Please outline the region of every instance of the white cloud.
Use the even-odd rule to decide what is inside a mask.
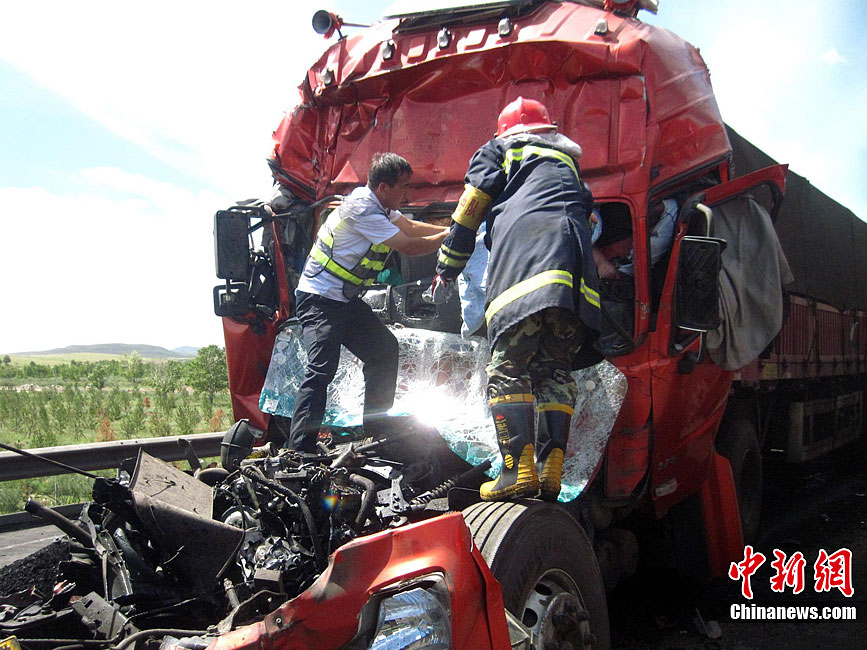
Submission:
[[[307,0],[238,3],[156,0],[142,4],[97,0],[80,3],[52,0],[40,3],[18,3],[5,8],[0,27],[0,58],[120,137],[133,142],[211,190],[202,193],[132,172],[121,159],[116,166],[69,171],[73,193],[59,195],[49,187],[0,187],[0,243],[0,273],[4,279],[4,322],[0,330],[0,350],[16,351],[112,341],[177,346],[222,343],[221,321],[213,314],[211,290],[218,282],[214,275],[212,225],[213,213],[240,198],[268,195],[272,179],[264,160],[271,147],[271,132],[297,100],[297,88],[309,66],[329,45],[309,27],[312,13],[333,3]],[[52,169],[53,179],[65,171]]]
[[[135,174],[120,160],[117,167],[80,170],[75,177],[77,192],[62,195],[45,188],[0,188],[0,270],[4,283],[4,321],[0,329],[0,351],[113,341],[155,343],[169,346],[220,343],[223,337],[211,304],[211,289],[217,282],[213,272],[212,214],[235,199],[266,194],[271,181],[264,159],[271,146],[270,134],[295,99],[306,68],[328,45],[309,27],[313,10],[349,4],[350,0],[273,0],[243,3],[155,0],[142,4],[102,0],[10,3],[0,22],[0,57],[108,128],[213,188],[209,194]],[[745,136],[865,218],[867,209],[863,180],[867,138],[862,113],[867,100],[860,60],[847,61],[836,48],[840,29],[830,27],[846,9],[813,0],[733,0],[720,4],[665,0],[658,24],[683,17],[690,25],[674,27],[702,48],[724,118]],[[365,21],[363,12],[388,3],[375,1],[341,13],[350,21]],[[851,74],[844,83],[831,84],[836,74]]]
[[[310,16],[324,4],[307,0],[240,3],[154,0],[143,4],[98,0],[84,3],[56,2],[18,3],[6,9],[0,29],[0,57],[122,137],[140,145],[159,158],[241,199],[269,185],[270,176],[264,160],[271,147],[270,135],[284,112],[297,102],[297,89],[306,69],[327,45],[310,27]]]
[[[195,193],[116,169],[83,169],[78,179],[81,191],[62,196],[40,187],[0,189],[0,203],[2,207],[0,273],[7,280],[4,284],[4,321],[0,335],[0,351],[7,352],[45,349],[67,345],[115,342],[156,344],[171,348],[186,345],[222,344],[221,322],[212,312],[211,288],[217,284],[213,263],[212,214],[229,200],[208,192]]]
[[[832,47],[832,48],[823,53],[820,58],[823,62],[831,64],[845,64],[849,61],[841,55],[838,51],[836,47]]]

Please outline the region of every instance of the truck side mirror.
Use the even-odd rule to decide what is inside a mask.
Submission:
[[[676,285],[674,325],[683,329],[706,332],[717,328],[720,322],[719,303],[719,275],[722,265],[721,255],[727,244],[724,240],[710,237],[684,236],[680,243]]]
[[[245,212],[230,210],[216,212],[214,219],[214,233],[216,274],[219,279],[247,281],[250,254],[248,234],[250,226],[250,216]]]

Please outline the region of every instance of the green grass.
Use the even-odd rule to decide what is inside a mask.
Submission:
[[[93,480],[85,476],[74,474],[67,474],[58,476],[0,482],[0,513],[10,513],[22,511],[28,498],[33,498],[50,507],[79,503],[90,500],[92,496]],[[116,475],[116,470],[102,470],[91,473],[106,477],[112,477]]]
[[[49,507],[72,504],[83,503],[92,499],[93,480],[85,476],[76,474],[64,474],[64,475],[0,482],[0,515],[22,511],[28,498],[32,498]],[[115,469],[91,471],[91,473],[108,478],[115,477],[117,473]],[[203,467],[215,466],[219,464],[219,458],[201,459]],[[172,464],[184,470],[189,469],[187,461],[179,461]]]
[[[198,381],[192,370],[199,367],[192,361],[150,360],[120,355],[89,353],[68,353],[59,355],[10,355],[11,363],[0,365],[0,441],[24,449],[127,439],[182,435],[225,430],[232,421],[231,401],[227,390],[215,392],[212,404],[206,392],[194,391],[185,383],[213,391],[218,384]],[[58,476],[0,483],[0,512],[19,511],[28,496],[34,496],[49,506],[80,502],[89,498],[92,480],[79,475]],[[204,351],[213,356],[209,378],[225,372],[225,359],[219,356],[222,351],[210,345]],[[227,385],[224,374],[221,385]]]
[[[70,387],[65,389],[21,390],[0,387],[0,441],[24,449],[114,440],[200,433],[225,430],[232,422],[230,397],[226,391],[217,395],[212,408],[206,396],[185,390],[161,396],[152,391],[127,389],[115,387],[108,391]],[[28,496],[33,496],[49,506],[80,502],[89,498],[92,481],[81,475],[62,475],[27,480],[0,482],[0,513],[20,511]],[[105,473],[114,476],[114,470]]]

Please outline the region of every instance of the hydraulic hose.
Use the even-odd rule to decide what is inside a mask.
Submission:
[[[55,526],[68,535],[88,548],[93,548],[94,544],[90,534],[77,525],[76,523],[43,504],[35,499],[29,498],[23,509],[32,515],[45,521]]]
[[[411,505],[415,508],[422,507],[432,500],[446,495],[451,488],[462,485],[476,478],[480,478],[491,466],[491,461],[487,460],[482,463],[459,475],[455,476],[429,491],[419,495],[412,500]]]
[[[359,511],[353,524],[353,528],[357,534],[360,531],[367,519],[373,501],[376,495],[376,485],[372,480],[366,477],[354,473],[349,475],[349,480],[354,484],[365,489]]]

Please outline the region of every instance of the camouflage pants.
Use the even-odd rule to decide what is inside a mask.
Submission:
[[[584,342],[587,332],[585,326],[572,312],[557,308],[548,308],[531,315],[509,328],[499,337],[492,351],[491,361],[487,367],[488,382],[487,387],[489,399],[516,394],[533,394],[537,404],[550,403],[564,404],[573,407],[577,393],[577,387],[571,375],[571,361]]]

